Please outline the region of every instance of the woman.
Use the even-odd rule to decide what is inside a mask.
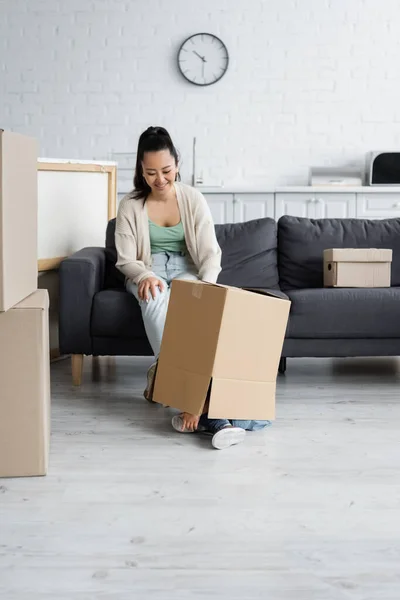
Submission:
[[[204,197],[198,190],[180,183],[178,154],[168,132],[163,127],[150,127],[139,137],[133,192],[124,197],[119,206],[116,227],[115,239],[118,256],[116,267],[126,276],[126,288],[139,302],[147,336],[157,361],[148,370],[145,398],[151,401],[156,369],[167,312],[171,281],[175,279],[196,280],[215,283],[221,268],[221,255],[210,210]],[[192,432],[198,430],[206,430],[213,433],[212,445],[217,448],[223,448],[243,441],[245,431],[238,421],[233,424],[225,420],[210,421],[205,414],[200,418],[185,412],[172,419],[173,428],[181,432]],[[246,428],[253,428],[253,422],[246,422]]]

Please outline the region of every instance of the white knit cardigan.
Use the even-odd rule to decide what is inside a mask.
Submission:
[[[174,182],[178,205],[185,236],[186,245],[196,267],[201,280],[206,282],[215,283],[221,270],[221,251],[216,238],[214,224],[208,204],[202,193],[190,186],[180,183]],[[127,195],[120,201],[116,222],[115,240],[118,258],[116,266],[126,277],[138,284],[144,279],[150,276],[155,276],[151,269],[152,265],[147,206],[143,200],[136,200]]]

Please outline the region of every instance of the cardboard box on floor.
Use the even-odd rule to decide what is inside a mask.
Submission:
[[[390,287],[391,283],[391,273],[392,249],[352,249],[326,249],[323,254],[324,268],[324,287],[333,287],[368,288],[375,287]]]
[[[48,294],[46,290],[39,290],[6,312],[0,313],[0,477],[34,476],[46,474],[47,470],[50,433],[50,389],[48,323]]]
[[[38,148],[36,140],[16,133],[7,132],[0,129],[0,312],[6,311],[29,295],[37,289],[37,262],[38,196],[37,170]]]
[[[199,282],[174,280],[172,285],[168,311],[159,360],[153,398],[157,402],[196,415],[202,414],[210,384],[211,388],[208,413],[211,418],[244,419],[275,419],[275,393],[277,372],[289,314],[290,301],[271,295],[230,287]]]

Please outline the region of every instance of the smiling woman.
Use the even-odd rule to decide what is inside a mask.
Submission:
[[[146,199],[152,192],[157,195],[158,192],[167,191],[171,192],[171,184],[175,181],[180,181],[179,168],[178,170],[179,158],[178,152],[175,147],[169,134],[165,128],[161,127],[149,127],[146,131],[142,133],[139,139],[134,178],[134,189],[131,195],[134,199]],[[168,183],[170,188],[166,189]]]
[[[123,198],[119,206],[116,224],[115,239],[118,257],[116,265],[126,277],[126,290],[134,296],[139,304],[147,337],[154,353],[155,361],[148,371],[146,388],[144,395],[147,400],[152,401],[155,377],[168,308],[172,280],[198,280],[215,284],[221,268],[221,255],[210,210],[204,197],[198,190],[178,182],[179,176],[179,164],[178,153],[168,132],[163,127],[149,127],[139,138],[133,191]],[[269,422],[230,422],[224,419],[210,420],[206,412],[200,417],[185,412],[172,418],[172,428],[182,433],[206,430],[213,434],[212,441],[214,448],[221,449],[242,442],[246,429],[264,428]],[[206,402],[205,411],[209,410]]]
[[[157,360],[160,349],[169,297],[169,285],[174,278],[197,279],[215,283],[221,268],[221,252],[216,239],[214,224],[206,200],[200,192],[189,186],[179,183],[179,155],[168,132],[163,127],[149,127],[139,138],[133,191],[122,199],[118,211],[115,240],[118,255],[117,266],[126,277],[126,287],[139,301],[148,338]],[[144,395],[148,397],[152,394],[148,389]]]

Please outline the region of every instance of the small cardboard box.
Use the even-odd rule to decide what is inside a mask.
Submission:
[[[360,288],[383,287],[390,287],[391,283],[391,273],[392,249],[350,249],[326,249],[323,254],[324,266],[324,287],[347,287]]]
[[[50,391],[48,321],[48,294],[46,290],[38,290],[8,311],[0,314],[0,471],[0,477],[34,476],[45,475],[47,471],[50,431]]]
[[[154,401],[197,415],[202,414],[208,391],[211,382],[210,399],[208,413],[211,418],[246,419],[274,419],[276,379],[290,308],[290,301],[259,291],[247,291],[237,288],[200,282],[175,280],[172,284],[171,294],[159,360],[154,392]]]
[[[0,129],[0,312],[6,311],[32,293],[37,289],[37,282],[38,270],[37,266],[38,206],[38,186],[37,167],[38,149],[36,140],[16,133],[7,132]]]

